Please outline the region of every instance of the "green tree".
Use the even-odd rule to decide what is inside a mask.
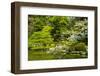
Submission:
[[[51,35],[50,36],[50,32],[53,28],[50,26],[44,26],[42,30],[37,32],[33,32],[32,36],[29,38],[29,48],[32,49],[46,49],[50,47],[53,42],[53,39]]]

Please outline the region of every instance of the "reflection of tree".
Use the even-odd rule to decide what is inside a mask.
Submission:
[[[87,18],[85,17],[70,17],[66,16],[68,17],[62,16],[45,16],[29,15],[28,20],[29,21],[28,24],[29,24],[28,29],[28,42],[29,50],[33,50],[33,52],[37,50],[41,51],[42,50],[46,51],[46,53],[51,54],[55,57],[52,58],[56,59],[55,58],[59,59],[64,58],[74,58],[87,57],[87,53],[88,37],[87,39],[88,33]]]

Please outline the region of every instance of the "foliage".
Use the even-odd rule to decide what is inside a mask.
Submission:
[[[28,18],[28,45],[29,55],[28,53],[29,60],[42,60],[59,59],[65,59],[82,58],[87,58],[88,54],[87,52],[88,42],[88,28],[87,23],[88,25],[87,18],[88,17],[79,17],[63,16],[47,16],[33,15],[29,15]]]

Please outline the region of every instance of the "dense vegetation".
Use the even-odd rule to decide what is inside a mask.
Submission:
[[[87,48],[88,46],[88,26],[87,17],[81,17],[65,16],[49,16],[33,15],[29,15],[28,18],[28,60],[44,60],[61,59],[68,59],[83,58],[87,58],[88,56],[88,52],[87,54],[88,48]]]

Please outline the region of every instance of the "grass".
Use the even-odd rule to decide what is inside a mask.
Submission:
[[[29,52],[28,50],[28,59],[29,61],[34,60],[49,60],[60,59],[74,59],[83,58],[87,58],[87,56],[83,56],[79,54],[70,54],[60,55],[62,54],[56,55],[48,53],[47,53],[44,51],[34,51],[30,50]],[[62,57],[63,58],[61,58],[61,57]]]
[[[29,57],[28,55],[28,60],[47,60],[54,59],[54,55],[50,54],[45,53],[47,52],[41,51],[29,51],[28,53]]]

